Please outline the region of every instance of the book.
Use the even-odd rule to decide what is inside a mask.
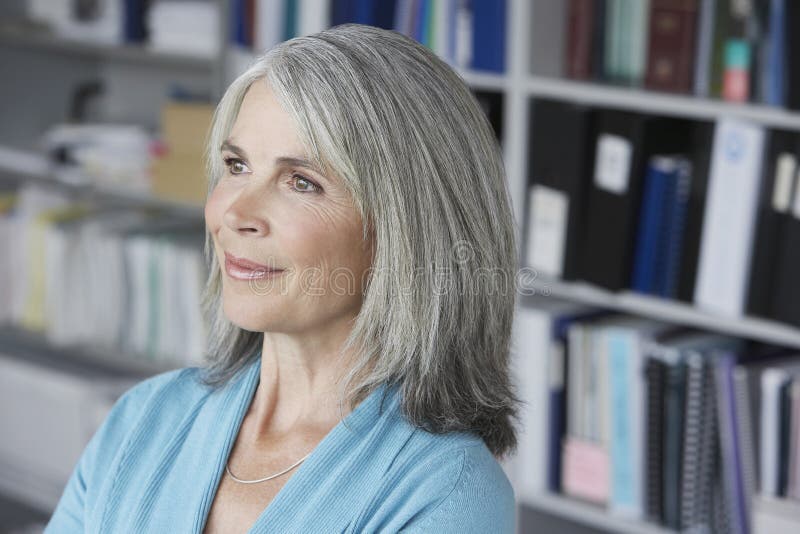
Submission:
[[[506,59],[505,49],[506,37],[506,0],[471,0],[473,22],[472,41],[472,58],[470,67],[475,70],[501,73],[505,71],[506,67],[505,63]]]
[[[580,80],[590,80],[593,76],[593,35],[595,10],[598,4],[592,0],[569,0],[567,10],[566,25],[564,29],[564,34],[566,39],[564,59],[565,63],[564,72],[567,77]]]
[[[698,12],[698,0],[651,0],[648,35],[649,39],[645,85],[648,89],[671,92],[690,93],[693,85],[693,72],[697,33],[696,29]]]
[[[693,93],[697,96],[708,97],[711,89],[711,68],[714,44],[716,3],[723,0],[699,0],[695,40],[696,44],[693,79]]]

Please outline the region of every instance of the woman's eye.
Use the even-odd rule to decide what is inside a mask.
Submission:
[[[303,176],[295,173],[292,177],[298,187],[295,188],[297,191],[305,193],[312,193],[321,191],[321,188],[315,183],[309,179]]]
[[[230,173],[235,175],[242,174],[247,171],[247,167],[243,160],[236,158],[228,157],[223,160],[228,169]]]

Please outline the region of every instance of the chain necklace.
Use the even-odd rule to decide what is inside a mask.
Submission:
[[[270,476],[264,478],[253,480],[246,480],[240,479],[233,475],[229,468],[228,462],[225,467],[227,473],[234,481],[245,484],[253,484],[266,481],[277,477],[289,471],[294,468],[310,456],[311,452],[309,452],[306,456],[302,458],[294,464],[286,469],[280,472]]]

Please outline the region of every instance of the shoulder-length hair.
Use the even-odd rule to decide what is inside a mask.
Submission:
[[[356,355],[342,382],[339,399],[353,408],[380,384],[401,384],[402,412],[409,422],[430,432],[472,431],[478,434],[497,458],[515,450],[519,402],[510,375],[509,351],[514,307],[514,274],[518,254],[502,152],[485,114],[459,74],[426,47],[398,32],[357,24],[343,24],[313,35],[289,39],[261,55],[228,87],[215,111],[205,154],[211,192],[224,170],[219,147],[230,131],[248,87],[254,83],[267,83],[298,129],[298,135],[316,166],[344,181],[364,222],[363,239],[375,238],[375,254],[363,295],[363,305],[343,349]],[[220,387],[258,355],[264,333],[245,331],[230,323],[222,313],[220,268],[207,230],[204,250],[210,272],[202,300],[210,329],[204,383]]]

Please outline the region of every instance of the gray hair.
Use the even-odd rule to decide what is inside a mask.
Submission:
[[[471,431],[478,434],[498,459],[517,449],[518,400],[509,372],[511,328],[515,304],[514,276],[518,253],[502,153],[488,120],[461,76],[426,47],[399,32],[358,24],[343,24],[312,35],[290,39],[261,54],[227,89],[215,111],[207,145],[206,160],[210,192],[224,171],[219,147],[229,133],[248,87],[255,82],[266,82],[297,125],[299,137],[315,165],[345,182],[363,221],[363,239],[375,238],[375,255],[364,291],[362,307],[343,349],[355,355],[342,383],[340,400],[353,408],[380,384],[401,384],[403,414],[410,423],[429,432]],[[205,384],[220,387],[258,355],[264,333],[245,331],[230,323],[222,313],[220,268],[207,230],[204,251],[210,270],[202,302],[210,326]]]

